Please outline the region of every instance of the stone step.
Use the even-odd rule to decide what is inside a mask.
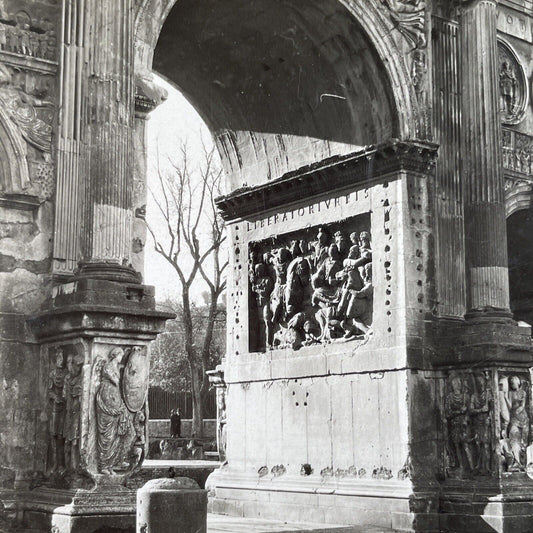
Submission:
[[[207,532],[210,533],[312,533],[396,533],[391,529],[369,526],[349,526],[303,523],[293,523],[251,518],[246,518],[212,514],[208,514],[208,525]]]

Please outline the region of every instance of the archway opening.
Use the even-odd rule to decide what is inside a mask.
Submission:
[[[363,146],[380,142],[399,135],[398,119],[391,87],[382,64],[363,29],[339,0],[313,0],[302,6],[301,0],[258,0],[251,2],[244,0],[179,0],[171,10],[162,28],[154,55],[153,68],[180,88],[202,116],[213,134],[227,174],[227,183],[230,190],[246,185],[252,186],[281,176],[286,172],[337,155],[354,151]]]
[[[508,217],[507,222],[509,277],[511,308],[516,320],[522,320],[533,325],[533,244],[531,238],[533,231],[533,213],[531,209],[517,211]]]

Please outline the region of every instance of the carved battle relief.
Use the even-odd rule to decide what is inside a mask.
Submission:
[[[297,349],[305,345],[330,342],[334,340],[347,340],[371,334],[373,299],[371,237],[367,229],[369,225],[368,216],[354,218],[337,225],[316,227],[300,231],[267,241],[251,243],[249,251],[250,303],[250,349],[254,351],[286,347]]]
[[[124,474],[131,472],[141,463],[144,455],[146,428],[146,401],[149,363],[146,348],[142,347],[123,348],[117,346],[110,351],[106,357],[96,359],[92,376],[95,381],[96,445],[96,460],[98,473],[107,475]]]
[[[510,125],[518,124],[524,118],[528,100],[528,91],[527,78],[523,67],[515,51],[507,43],[500,39],[498,43],[499,79],[500,112],[502,123]]]

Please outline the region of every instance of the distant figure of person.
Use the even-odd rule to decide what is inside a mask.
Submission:
[[[171,411],[170,418],[170,434],[171,438],[180,437],[181,431],[181,418],[180,414],[179,409],[175,409]]]

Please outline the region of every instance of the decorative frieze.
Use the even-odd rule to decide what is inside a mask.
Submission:
[[[49,60],[55,60],[57,55],[57,37],[55,24],[46,17],[33,16],[25,10],[19,10],[11,9],[8,13],[0,11],[0,50],[25,56]]]
[[[526,176],[531,176],[533,173],[533,137],[529,135],[507,128],[503,128],[502,135],[502,151],[503,167],[507,174],[512,176],[516,174],[520,174]]]

